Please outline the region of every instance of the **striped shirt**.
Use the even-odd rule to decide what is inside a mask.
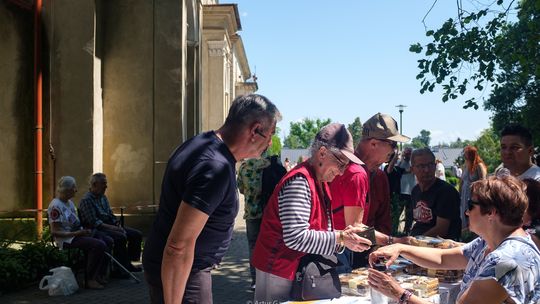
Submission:
[[[337,245],[336,243],[335,234],[332,230],[330,215],[327,211],[328,221],[328,226],[326,231],[309,230],[310,224],[309,222],[311,210],[311,194],[307,179],[301,175],[297,175],[292,177],[284,183],[282,188],[278,194],[278,207],[280,220],[283,228],[283,237],[285,245],[290,249],[302,252],[314,254],[329,255],[334,254]]]

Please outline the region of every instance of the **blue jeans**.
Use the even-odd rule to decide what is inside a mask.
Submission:
[[[110,237],[114,240],[113,256],[125,267],[129,270],[131,266],[131,261],[138,261],[140,258],[142,237],[142,233],[134,228],[124,227],[125,233],[113,230],[105,229],[99,230],[99,232],[106,235]]]

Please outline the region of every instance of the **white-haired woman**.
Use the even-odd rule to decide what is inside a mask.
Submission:
[[[72,199],[77,191],[76,180],[70,176],[64,176],[59,179],[57,190],[57,197],[50,202],[48,209],[48,218],[51,229],[51,233],[58,248],[78,248],[86,252],[88,256],[86,268],[88,279],[86,283],[86,287],[92,289],[103,289],[105,281],[104,275],[107,265],[107,260],[105,254],[108,250],[107,240],[94,238],[92,230],[88,229],[83,229],[79,219]]]
[[[333,123],[324,127],[319,131],[311,148],[311,158],[291,169],[278,184],[269,200],[263,216],[260,231],[251,262],[256,269],[256,282],[255,301],[259,303],[274,303],[291,299],[291,292],[296,271],[302,257],[307,254],[330,255],[343,251],[345,246],[353,251],[364,251],[370,248],[371,242],[367,239],[360,237],[356,234],[365,228],[349,226],[339,232],[333,229],[330,197],[327,183],[332,181],[337,175],[342,175],[350,160],[359,164],[363,163],[354,154],[352,136],[343,124]]]

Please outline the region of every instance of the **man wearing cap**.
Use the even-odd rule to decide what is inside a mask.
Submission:
[[[292,284],[301,258],[307,254],[330,255],[341,251],[346,247],[353,251],[363,251],[369,248],[370,241],[357,235],[364,228],[351,226],[336,230],[332,222],[329,189],[327,183],[332,181],[336,176],[341,175],[349,162],[362,163],[354,153],[351,135],[343,124],[333,123],[322,128],[317,135],[310,149],[311,157],[288,172],[277,185],[264,210],[259,236],[253,253],[252,264],[256,269],[256,280],[255,303],[274,303],[290,300]]]
[[[363,124],[362,138],[355,151],[355,155],[363,161],[363,166],[353,163],[349,164],[342,175],[335,178],[331,185],[333,217],[336,229],[341,229],[349,225],[358,225],[363,223],[387,234],[391,233],[390,205],[387,176],[377,168],[388,159],[394,152],[398,142],[407,142],[409,138],[399,134],[397,123],[392,117],[386,114],[377,113]],[[355,267],[360,264],[351,262],[350,252],[345,252],[343,256],[339,256],[340,260],[346,267],[340,269],[341,272],[348,272],[350,267]]]

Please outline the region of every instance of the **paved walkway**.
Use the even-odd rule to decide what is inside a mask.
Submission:
[[[253,292],[249,290],[250,282],[247,242],[245,234],[245,223],[243,219],[243,196],[241,196],[240,205],[240,211],[236,221],[232,244],[219,269],[213,270],[213,291],[214,303],[225,304],[250,304],[253,297]],[[0,303],[5,304],[11,303],[16,304],[38,303],[49,304],[79,303],[84,304],[135,303],[149,303],[148,290],[142,272],[136,275],[141,279],[141,283],[137,283],[133,280],[112,279],[104,290],[93,290],[81,289],[75,294],[64,297],[49,297],[46,291],[39,290],[37,285],[21,291],[0,296]]]

